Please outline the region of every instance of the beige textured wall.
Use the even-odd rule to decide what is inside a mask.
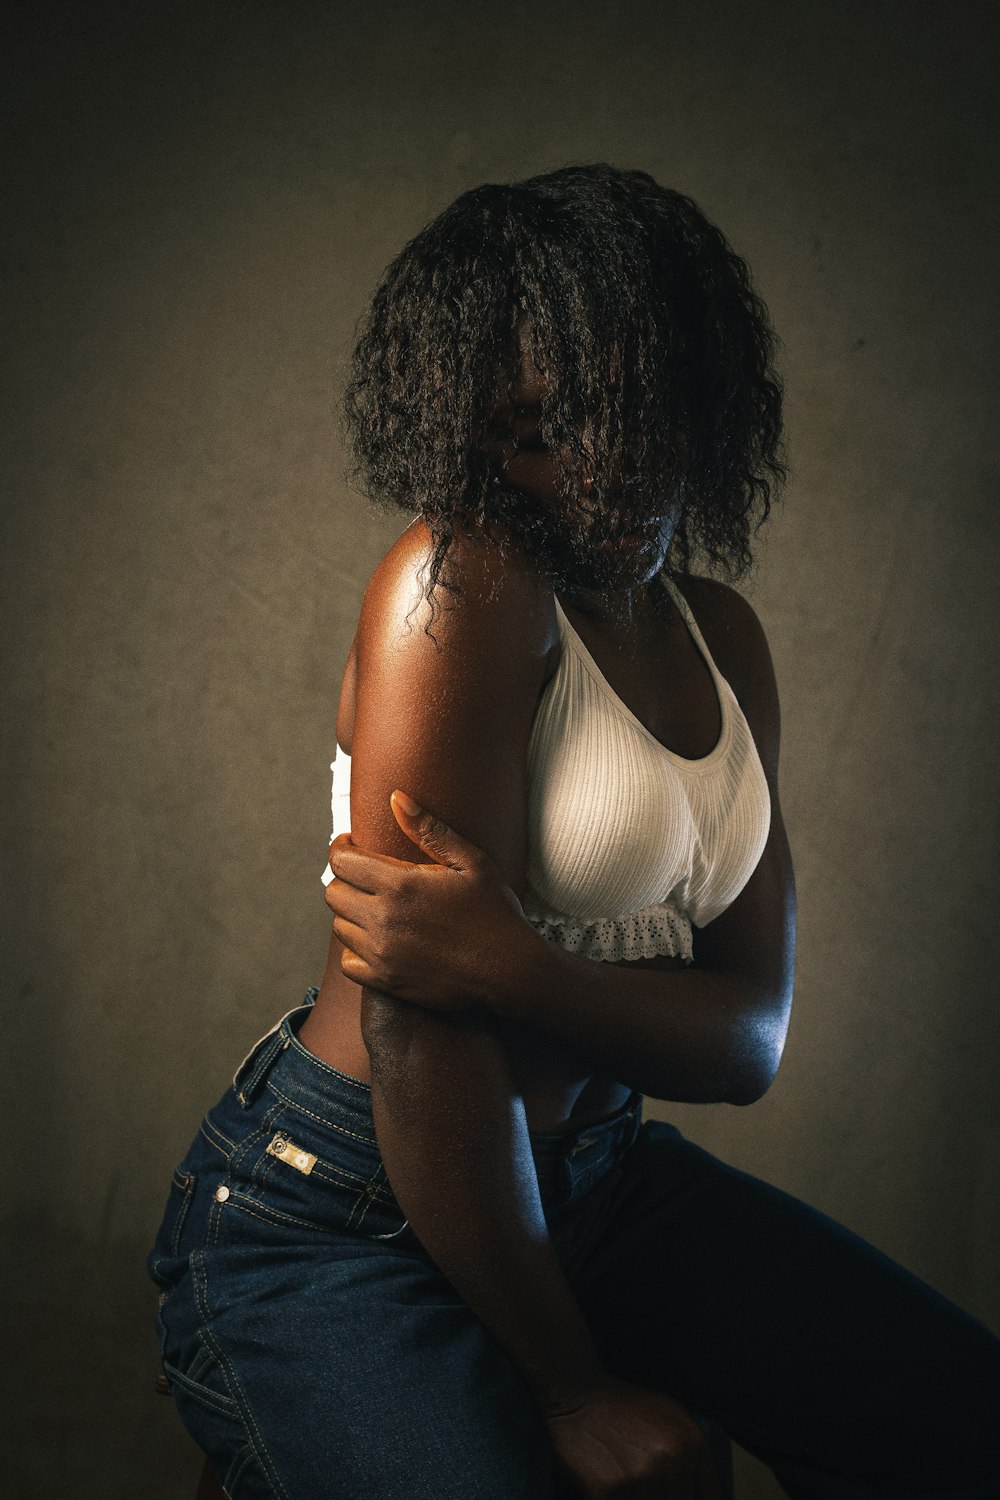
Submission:
[[[783,338],[793,478],[749,592],[769,632],[784,705],[783,802],[799,881],[800,929],[796,1008],[780,1078],[753,1109],[651,1106],[712,1150],[828,1210],[997,1328],[997,775],[996,48],[988,5],[792,4],[718,0],[487,6],[187,1],[170,5],[16,6],[11,26],[5,308],[3,533],[8,663],[3,714],[6,1115],[17,1140],[3,1154],[7,1278],[14,1295],[21,1454],[4,1460],[18,1494],[190,1494],[196,1459],[168,1404],[153,1395],[152,1295],[141,1268],[173,1164],[250,1043],[320,978],[329,925],[322,894],[337,688],[369,569],[398,530],[346,489],[334,409],[355,319],[388,257],[464,187],[591,159],[640,166],[693,196],[748,258]],[[743,1495],[774,1495],[769,1475],[746,1465]]]

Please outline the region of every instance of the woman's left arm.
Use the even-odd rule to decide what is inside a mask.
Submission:
[[[327,902],[343,922],[337,933],[356,950],[345,952],[341,965],[350,977],[419,1003],[448,1004],[450,974],[455,1003],[469,1004],[470,993],[502,1021],[540,1031],[569,1047],[590,1070],[661,1100],[747,1104],[760,1098],[776,1076],[788,1027],[792,998],[795,938],[795,893],[791,859],[780,809],[778,782],[780,715],[774,672],[764,632],[749,604],[733,590],[711,580],[684,580],[709,648],[736,693],[753,735],[772,797],[769,836],[758,865],[737,899],[706,927],[694,930],[694,967],[683,969],[649,969],[582,958],[541,937],[522,914],[517,898],[479,851],[431,815],[410,819],[398,808],[400,826],[439,863],[411,865],[354,849],[344,834],[331,849],[331,866],[338,877],[327,889]]]
[[[522,962],[510,967],[512,983],[494,998],[491,1009],[502,1019],[532,1027],[564,1041],[597,1072],[660,1100],[749,1104],[763,1096],[777,1073],[790,1018],[794,957],[794,895],[787,842],[778,808],[774,806],[768,842],[753,876],[736,901],[707,927],[694,933],[695,966],[683,969],[650,969],[586,960],[542,939],[524,944]]]

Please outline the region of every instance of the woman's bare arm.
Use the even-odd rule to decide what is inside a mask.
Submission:
[[[371,1057],[372,1099],[376,1133],[389,1181],[410,1225],[431,1257],[517,1365],[542,1409],[575,1404],[604,1376],[587,1326],[567,1283],[547,1229],[523,1109],[503,1047],[488,1019],[471,1010],[439,1016],[365,989],[362,1012],[363,1035]]]
[[[794,908],[783,828],[774,824],[760,865],[736,903],[694,938],[695,967],[684,969],[645,969],[632,965],[605,964],[579,957],[527,932],[509,966],[510,983],[502,989],[488,1009],[501,1020],[572,1046],[582,1065],[661,1101],[749,1104],[762,1097],[777,1073],[787,1032],[792,1001]],[[751,966],[748,950],[777,927],[777,937],[758,968]],[[750,923],[753,941],[748,943],[746,923]]]
[[[562,1272],[544,1218],[522,1101],[496,1021],[479,1008],[439,1015],[367,988],[362,993],[362,1033],[370,1056],[376,1133],[390,1184],[417,1238],[519,1367],[542,1408],[576,1400],[603,1375],[588,1330]],[[414,849],[394,820],[388,796],[399,785],[472,831],[520,895],[524,889],[527,740],[544,669],[544,612],[540,590],[527,573],[497,568],[495,597],[485,552],[465,550],[462,602],[438,590],[443,609],[430,626],[442,649],[422,632],[428,615],[415,574],[427,544],[413,527],[384,558],[367,591],[359,628],[351,797],[352,830],[364,846],[395,857],[413,858]]]

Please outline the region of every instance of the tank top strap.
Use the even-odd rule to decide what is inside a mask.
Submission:
[[[658,577],[677,607],[685,623],[704,659],[720,692],[721,704],[721,688],[729,686],[717,665],[700,630],[689,604],[679,588],[664,570],[659,573]]]

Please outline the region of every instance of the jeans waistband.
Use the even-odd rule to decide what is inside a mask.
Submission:
[[[331,1066],[302,1045],[296,1034],[317,1000],[318,987],[310,986],[302,1003],[290,1010],[257,1040],[237,1069],[232,1082],[237,1100],[247,1110],[254,1103],[272,1070],[283,1094],[294,1098],[321,1118],[335,1117],[341,1128],[345,1125],[359,1136],[376,1144],[370,1084]],[[641,1127],[642,1095],[634,1089],[623,1105],[606,1119],[577,1127],[569,1126],[554,1132],[528,1132],[535,1160],[581,1157],[581,1166],[616,1158],[633,1143]]]

